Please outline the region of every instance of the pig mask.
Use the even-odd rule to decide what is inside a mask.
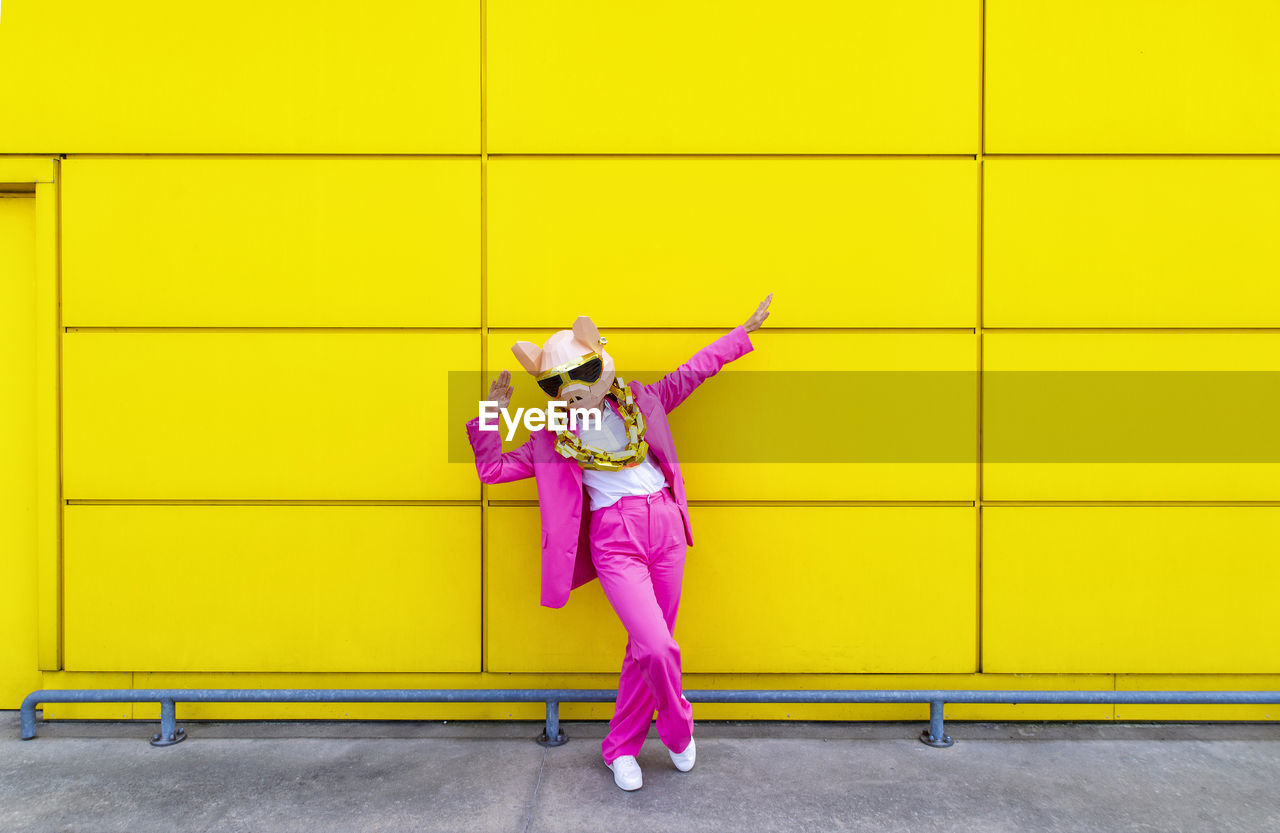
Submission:
[[[539,381],[539,385],[551,400],[567,401],[569,408],[595,408],[600,406],[615,380],[614,362],[603,346],[606,342],[588,316],[580,316],[574,323],[571,330],[561,330],[551,335],[541,349],[531,342],[519,341],[513,346],[512,351],[522,366]],[[597,361],[600,365],[599,376],[591,382]],[[549,376],[554,371],[559,375]]]

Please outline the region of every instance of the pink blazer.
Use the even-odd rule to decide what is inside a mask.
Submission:
[[[590,512],[579,464],[555,452],[555,433],[549,429],[534,430],[528,440],[514,451],[502,452],[500,432],[480,430],[478,416],[465,423],[474,452],[477,471],[482,482],[492,484],[507,482],[535,476],[539,499],[541,528],[541,605],[558,609],[567,603],[571,590],[597,578],[588,541]],[[695,388],[729,362],[754,349],[743,326],[739,326],[702,349],[672,373],[649,385],[628,380],[646,423],[646,436],[650,453],[663,471],[683,518],[687,545],[693,544],[684,483],[666,414],[686,399]]]

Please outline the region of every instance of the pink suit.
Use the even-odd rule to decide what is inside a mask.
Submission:
[[[673,637],[686,545],[693,544],[685,488],[666,415],[727,363],[753,350],[745,329],[740,325],[701,350],[673,372],[650,385],[628,382],[645,420],[649,451],[663,472],[668,487],[650,496],[629,496],[595,513],[589,511],[578,463],[555,452],[555,433],[548,429],[536,430],[517,450],[502,452],[499,432],[479,430],[478,417],[467,422],[468,435],[475,452],[477,472],[483,483],[503,483],[535,475],[540,507],[542,567],[541,605],[556,608],[565,606],[571,591],[597,577],[629,634],[613,721],[601,749],[607,763],[622,754],[636,754],[643,743],[655,707],[658,711],[658,731],[666,747],[682,752],[692,736],[692,709],[681,693],[679,648]]]

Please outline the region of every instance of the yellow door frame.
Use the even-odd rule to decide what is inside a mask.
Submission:
[[[61,600],[61,540],[63,499],[61,493],[59,380],[60,376],[61,326],[59,290],[59,184],[60,156],[0,156],[0,190],[34,192],[36,219],[36,276],[35,335],[36,474],[31,497],[36,510],[36,557],[38,576],[37,622],[38,670],[58,670],[62,667]]]

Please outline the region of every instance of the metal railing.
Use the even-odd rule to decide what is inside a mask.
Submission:
[[[535,740],[545,746],[560,746],[568,739],[558,722],[560,702],[615,702],[617,691],[606,689],[101,689],[97,690],[38,690],[25,697],[21,709],[21,736],[25,741],[36,737],[36,705],[41,703],[158,702],[161,709],[160,732],[152,735],[152,746],[169,746],[185,740],[185,729],[176,726],[176,702],[299,702],[349,703],[372,702],[502,702],[543,702],[546,708],[545,729]],[[694,690],[682,692],[688,701],[702,703],[782,703],[817,704],[926,703],[930,706],[929,727],[921,732],[920,740],[931,747],[950,747],[955,741],[944,732],[943,711],[944,703],[1019,704],[1245,704],[1280,705],[1280,691],[1129,691],[957,690],[937,689],[933,690]]]

